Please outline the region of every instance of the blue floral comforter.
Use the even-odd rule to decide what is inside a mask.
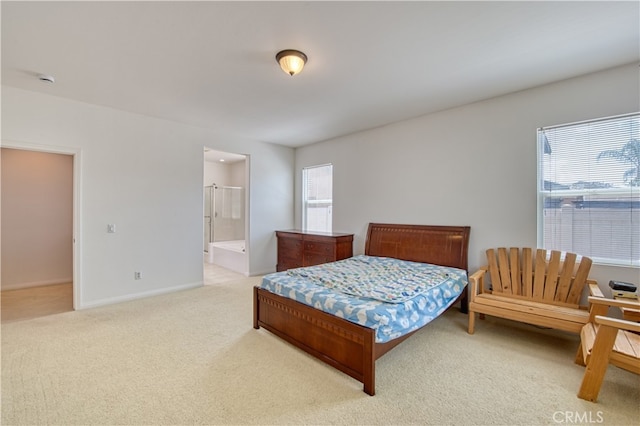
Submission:
[[[360,255],[345,260],[304,268],[299,268],[267,275],[263,279],[260,287],[274,293],[297,301],[363,326],[376,330],[376,342],[386,342],[418,329],[433,320],[448,308],[467,286],[467,274],[464,270],[428,264],[404,261],[391,258]]]

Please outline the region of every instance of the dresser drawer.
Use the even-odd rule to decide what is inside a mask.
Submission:
[[[333,254],[325,254],[305,252],[304,257],[304,266],[311,266],[331,262],[336,260]]]
[[[296,268],[303,266],[300,261],[300,259],[279,259],[277,264],[276,266],[276,270],[277,272],[284,271],[291,269]]]
[[[299,239],[279,238],[278,241],[278,252],[279,256],[291,258],[299,258],[302,256],[303,248],[303,241]]]
[[[313,241],[304,241],[304,250],[305,254],[308,253],[328,255],[332,256],[335,250],[336,245],[333,241],[328,243]]]

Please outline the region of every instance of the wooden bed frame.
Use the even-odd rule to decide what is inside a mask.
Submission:
[[[412,335],[416,331],[385,343],[376,343],[374,330],[326,313],[296,301],[279,296],[256,286],[254,290],[254,310],[253,327],[257,329],[262,327],[290,343],[363,383],[365,393],[373,396],[375,392],[375,361],[387,352]],[[467,270],[468,246],[470,227],[383,224],[369,223],[365,251],[365,255],[391,257],[399,259],[449,266]],[[467,293],[466,288],[460,297],[462,311],[465,312],[467,307]]]

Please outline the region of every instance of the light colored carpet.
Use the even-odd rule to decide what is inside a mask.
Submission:
[[[617,425],[636,424],[640,416],[640,382],[637,376],[610,366],[597,405],[576,398],[584,368],[572,363],[579,340],[574,336],[489,318],[478,322],[475,336],[466,334],[466,316],[453,309],[377,361],[376,397],[364,395],[360,383],[301,352],[266,331],[252,329],[252,286],[261,278],[249,278],[116,305],[2,324],[2,425],[79,424],[413,424],[554,424],[597,423]]]

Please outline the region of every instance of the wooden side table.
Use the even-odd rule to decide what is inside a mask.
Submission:
[[[640,299],[636,293],[637,287],[635,284],[612,280],[608,284],[612,291],[613,299],[632,302],[638,302]],[[625,320],[636,322],[640,322],[640,308],[636,309],[634,308],[620,307],[624,321]],[[623,297],[633,295],[636,297]]]
[[[640,309],[624,308],[620,308],[622,312],[623,318],[624,319],[629,321],[640,322]],[[634,299],[622,298],[617,298],[615,299],[622,300],[632,300]]]

